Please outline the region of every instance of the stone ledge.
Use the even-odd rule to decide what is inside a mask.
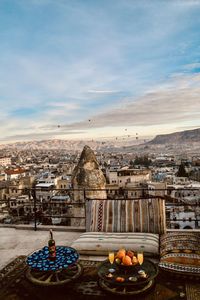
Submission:
[[[64,226],[46,225],[37,225],[37,231],[49,231],[51,228],[54,231],[58,231],[75,232],[85,232],[85,227],[80,227],[68,226]],[[34,230],[34,225],[30,224],[32,225],[21,224],[17,225],[13,224],[0,224],[0,227],[7,228],[12,228],[22,230]]]

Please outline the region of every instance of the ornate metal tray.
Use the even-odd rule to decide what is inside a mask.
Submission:
[[[46,246],[41,249],[34,252],[27,257],[26,262],[26,263],[31,269],[39,271],[55,271],[59,270],[66,269],[70,266],[74,265],[77,261],[79,257],[78,253],[74,248],[62,246],[56,246],[56,257],[55,261],[51,261],[49,258],[49,251],[47,246]]]
[[[113,263],[113,265],[112,266],[108,260],[106,260],[99,266],[98,271],[99,278],[106,282],[110,285],[119,286],[133,286],[144,285],[151,281],[157,276],[158,272],[158,267],[154,263],[149,260],[145,259],[142,265],[137,265],[135,266],[130,268],[129,270],[120,268],[117,264]],[[139,270],[144,270],[147,275],[147,278],[141,278],[138,273]],[[112,273],[113,277],[111,278],[106,277],[109,273],[109,269],[112,269],[111,268],[115,269],[115,273]],[[123,277],[125,281],[121,282],[116,281],[117,276],[118,277]],[[130,281],[129,278],[132,277],[136,278],[136,281]]]

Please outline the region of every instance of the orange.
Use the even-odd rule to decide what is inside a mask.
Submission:
[[[134,255],[134,253],[132,251],[128,250],[127,253],[127,254],[131,259]]]
[[[117,253],[116,257],[122,259],[126,254],[126,253],[125,249],[120,249]]]
[[[125,266],[129,266],[133,264],[132,263],[131,258],[127,255],[123,257],[122,261]]]

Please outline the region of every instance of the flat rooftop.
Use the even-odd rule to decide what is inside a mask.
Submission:
[[[27,255],[32,252],[43,247],[43,246],[47,245],[49,238],[49,229],[43,230],[39,230],[35,231],[32,229],[27,230],[25,229],[22,230],[13,228],[0,227],[0,271],[4,267],[10,262],[17,257],[21,255]],[[54,231],[54,238],[57,245],[70,246],[72,242],[78,238],[83,232]]]

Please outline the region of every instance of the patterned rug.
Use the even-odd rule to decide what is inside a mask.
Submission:
[[[36,286],[34,285],[26,279],[25,274],[27,267],[25,263],[25,256],[20,256],[3,269],[0,273],[0,300],[45,300],[54,299],[58,300],[75,299],[87,300],[100,299],[98,300],[107,299],[121,299],[125,297],[117,297],[113,295],[106,294],[99,286],[97,282],[98,281],[97,268],[98,262],[92,261],[81,261],[80,263],[83,265],[84,271],[81,277],[77,281],[72,284],[61,287],[49,288]],[[185,280],[172,277],[161,272],[157,277],[155,287],[144,296],[134,297],[134,299],[141,300],[177,300],[184,299],[193,300],[200,300],[200,289],[198,281],[196,284],[192,281]]]

